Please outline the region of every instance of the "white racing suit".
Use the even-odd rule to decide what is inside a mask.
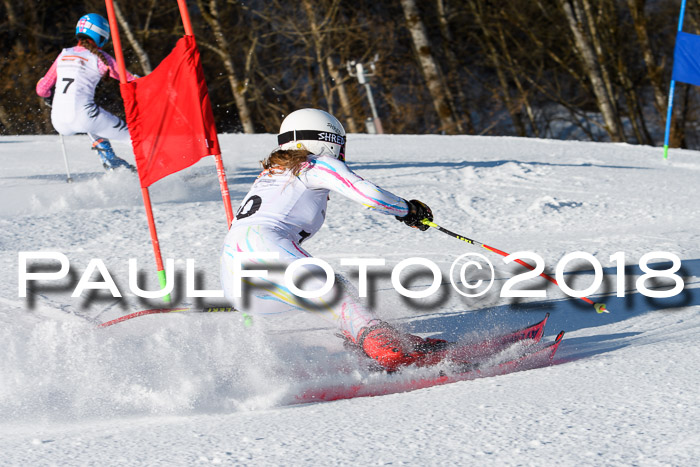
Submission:
[[[348,281],[336,275],[336,287],[319,298],[301,298],[290,291],[283,280],[285,267],[294,260],[312,256],[300,246],[302,241],[314,235],[321,227],[325,219],[329,191],[341,194],[375,211],[389,215],[402,217],[408,214],[408,206],[403,199],[378,187],[355,174],[343,162],[328,156],[312,156],[299,175],[294,177],[289,171],[267,170],[262,172],[244,199],[224,243],[221,259],[221,282],[226,297],[236,308],[249,313],[273,314],[296,310],[303,310],[317,314],[354,338],[360,329],[371,324],[376,319],[357,299],[354,290]],[[299,268],[294,281],[295,286],[305,291],[319,291],[326,282],[326,275],[318,266],[308,265]],[[245,269],[268,270],[266,278],[242,278],[241,297],[235,296],[234,281],[241,280],[236,274],[237,265],[242,263]],[[259,259],[250,262],[240,261],[241,253],[257,253],[272,252],[279,254],[279,260]],[[318,274],[311,278],[306,277],[309,273]]]

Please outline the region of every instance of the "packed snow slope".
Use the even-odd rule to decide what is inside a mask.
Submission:
[[[541,278],[522,278],[525,269],[493,253],[431,229],[423,233],[332,194],[324,228],[304,246],[358,286],[358,268],[340,266],[340,258],[383,258],[387,264],[370,275],[367,305],[385,319],[423,336],[470,340],[523,326],[551,313],[544,340],[549,342],[560,329],[568,331],[553,366],[404,393],[323,403],[296,404],[296,396],[310,388],[421,376],[420,370],[408,369],[400,375],[372,374],[356,356],[347,354],[329,324],[308,313],[256,318],[246,327],[240,313],[176,313],[144,316],[99,330],[96,325],[138,310],[162,306],[162,301],[140,299],[130,290],[128,259],[137,258],[140,287],[156,288],[155,269],[138,179],[127,172],[104,173],[85,136],[65,138],[73,184],[68,184],[57,136],[0,137],[0,285],[0,465],[183,465],[214,463],[245,465],[415,464],[512,465],[691,465],[700,464],[700,209],[700,152],[673,150],[665,161],[660,148],[500,137],[349,135],[347,164],[362,176],[403,197],[424,200],[433,210],[436,224],[503,251],[537,253],[552,276],[566,254],[579,252],[582,257],[564,263],[566,285],[581,291],[595,283],[594,262],[602,265],[602,284],[588,293],[594,301],[607,303],[610,314],[596,314],[592,307]],[[186,261],[193,258],[198,289],[218,289],[219,253],[227,228],[213,162],[206,160],[152,185],[151,193],[163,257],[175,259],[177,283],[174,299],[179,306],[226,305],[219,299],[185,298]],[[259,172],[259,162],[275,145],[275,135],[222,135],[221,141],[234,210]],[[405,299],[392,287],[391,271],[402,259],[422,257],[438,265],[443,275],[439,290],[425,299]],[[494,287],[478,298],[463,297],[449,282],[451,264],[464,253],[480,253],[494,264]],[[59,252],[70,261],[70,273],[62,280],[30,282],[28,298],[20,297],[19,252]],[[115,299],[108,290],[88,290],[71,297],[92,259],[100,259],[123,296]],[[434,277],[417,265],[402,272],[402,283],[411,291],[427,290]],[[545,297],[503,298],[503,286],[512,276],[521,279],[512,289],[545,290]],[[654,251],[647,263],[671,277],[641,278],[640,258]],[[57,272],[59,262],[30,260],[29,271]],[[670,298],[644,296],[674,288],[679,277],[684,282]],[[105,285],[104,276],[97,270],[83,281]],[[129,146],[114,145],[119,154],[133,162]],[[474,264],[454,271],[479,272]],[[673,273],[673,254],[683,262]]]

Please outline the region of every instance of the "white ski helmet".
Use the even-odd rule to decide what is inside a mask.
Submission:
[[[317,109],[307,108],[293,111],[282,121],[278,137],[279,148],[283,150],[300,149],[305,149],[316,155],[327,155],[343,161],[345,160],[345,153],[346,133],[341,123],[333,116],[327,112]]]

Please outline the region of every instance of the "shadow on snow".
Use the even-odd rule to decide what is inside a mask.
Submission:
[[[541,320],[548,311],[550,315],[545,332],[545,340],[553,338],[559,331],[564,330],[568,333],[558,355],[567,360],[574,360],[612,351],[630,345],[629,338],[642,333],[638,332],[612,333],[600,333],[582,337],[571,337],[574,331],[593,328],[621,322],[648,313],[671,313],[687,307],[700,306],[700,287],[689,288],[688,285],[696,284],[700,273],[700,259],[683,260],[678,275],[683,278],[685,286],[681,292],[670,298],[655,298],[644,296],[635,289],[635,279],[643,273],[637,266],[627,266],[626,271],[626,288],[624,297],[618,297],[613,289],[608,296],[588,297],[597,302],[604,302],[610,312],[606,314],[597,314],[592,306],[577,298],[566,298],[524,303],[512,303],[476,310],[422,314],[418,319],[409,318],[407,325],[411,332],[429,334],[434,337],[450,340],[457,340],[464,337],[480,340],[489,335],[494,336],[504,332],[517,329]],[[669,289],[670,280],[657,284],[650,280],[646,286],[650,289]],[[663,270],[670,268],[670,263],[654,263],[649,265],[652,269]],[[604,275],[609,278],[617,273],[615,268],[604,268]],[[585,274],[593,271],[580,271]]]

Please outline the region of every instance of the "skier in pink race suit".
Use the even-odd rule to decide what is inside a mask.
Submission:
[[[336,275],[335,282],[341,284],[340,290],[331,290],[318,298],[303,298],[294,294],[285,284],[284,273],[290,262],[312,256],[301,246],[303,241],[314,235],[324,223],[330,190],[343,195],[378,213],[395,216],[398,220],[422,231],[428,228],[420,222],[426,218],[432,221],[433,217],[428,206],[417,200],[408,201],[380,188],[352,172],[345,163],[345,132],[340,122],[327,112],[315,109],[302,109],[289,114],[282,123],[278,137],[279,146],[262,162],[263,170],[242,202],[225,240],[221,260],[221,281],[226,297],[237,309],[254,314],[276,314],[294,309],[312,312],[333,323],[347,340],[390,372],[404,365],[429,365],[439,358],[448,342],[436,339],[426,339],[402,332],[372,315],[358,300],[348,281]],[[303,291],[319,291],[326,283],[326,274],[318,265],[305,265],[297,268],[293,283]],[[241,277],[241,264],[246,265],[246,269],[265,269],[267,277]],[[246,260],[246,254],[278,254],[277,259],[261,258]],[[246,290],[245,284],[253,286]]]
[[[70,135],[80,133],[87,133],[93,142],[92,149],[97,150],[106,171],[121,167],[134,170],[133,166],[116,156],[109,139],[129,141],[129,132],[125,122],[97,105],[94,101],[95,90],[102,78],[108,75],[118,80],[119,76],[114,58],[101,49],[109,40],[110,30],[108,22],[103,16],[93,13],[82,16],[76,26],[76,37],[79,43],[74,47],[63,49],[44,77],[39,80],[36,86],[36,91],[39,96],[44,98],[51,107],[51,121],[57,132],[62,135]],[[127,72],[127,80],[132,81],[137,77]]]

